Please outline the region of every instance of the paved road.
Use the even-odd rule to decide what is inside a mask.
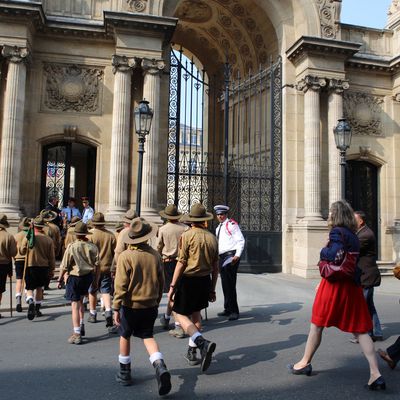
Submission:
[[[183,357],[188,341],[173,338],[161,330],[157,320],[156,336],[172,375],[173,390],[167,398],[172,399],[300,399],[373,399],[398,400],[400,396],[400,366],[394,372],[381,362],[382,371],[389,385],[386,393],[370,393],[363,387],[368,378],[368,367],[359,347],[349,342],[349,335],[332,328],[325,332],[322,345],[313,362],[315,373],[310,377],[289,375],[285,365],[300,358],[304,347],[316,282],[281,274],[267,275],[254,275],[240,274],[239,279],[239,293],[241,308],[241,319],[232,323],[215,316],[221,309],[221,294],[219,289],[217,303],[208,309],[209,320],[205,324],[204,335],[217,342],[215,359],[206,374],[198,374],[198,367],[187,366]],[[66,340],[70,333],[70,313],[68,307],[44,309],[45,316],[30,322],[22,314],[0,320],[0,399],[7,400],[29,398],[34,400],[49,399],[149,399],[158,398],[153,370],[140,340],[134,339],[133,350],[133,371],[135,386],[122,388],[113,380],[118,367],[118,337],[107,337],[103,322],[87,326],[87,339],[82,346],[69,345]],[[392,278],[386,278],[375,298],[387,340],[379,345],[385,348],[400,334],[400,308],[399,304],[400,282]],[[60,291],[52,290],[47,295],[48,302],[57,302],[60,298]]]

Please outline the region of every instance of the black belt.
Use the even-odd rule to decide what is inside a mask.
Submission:
[[[230,251],[226,252],[222,254],[219,255],[220,258],[225,258],[230,256],[234,256],[236,253],[236,251]]]

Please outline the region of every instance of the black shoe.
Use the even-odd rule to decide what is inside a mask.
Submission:
[[[197,348],[188,346],[188,350],[184,357],[188,362],[190,366],[194,366],[200,364],[201,360],[197,358]]]
[[[33,320],[35,317],[35,305],[32,300],[29,304],[28,306],[28,310],[27,315],[28,320]]]
[[[41,305],[40,304],[36,304],[35,307],[35,317],[42,317],[43,315],[41,311],[40,310]]]
[[[92,323],[96,323],[97,321],[97,314],[92,314],[90,312],[87,320],[87,322]]]
[[[381,375],[380,377],[375,380],[375,381],[368,385],[367,386],[369,390],[373,391],[382,390],[386,390],[386,384],[384,379]]]
[[[222,317],[231,315],[231,313],[226,310],[224,310],[224,311],[217,314],[217,316]]]
[[[114,325],[110,326],[112,327],[108,327],[108,333],[111,334],[119,334],[119,330],[118,326]]]
[[[235,313],[231,313],[228,318],[229,321],[234,321],[239,319],[239,314]]]
[[[171,385],[171,376],[163,360],[161,359],[162,360],[158,360],[154,361],[153,365],[156,371],[156,377],[158,384],[158,391],[160,396],[167,395],[170,391],[172,386]]]
[[[124,364],[120,363],[120,370],[116,376],[116,381],[122,385],[124,386],[128,386],[132,385],[133,382],[131,374],[131,364]]]
[[[113,326],[113,320],[112,313],[111,311],[107,311],[105,312],[106,326],[108,328]]]
[[[16,312],[20,313],[20,312],[24,311],[22,310],[22,306],[20,303],[16,305]]]
[[[294,369],[294,364],[290,364],[289,366],[288,364],[288,368],[291,373],[295,375],[304,375],[311,376],[312,372],[312,366],[313,365],[309,364],[304,367],[300,369]]]
[[[212,354],[214,353],[216,346],[216,344],[205,339],[201,336],[200,336],[196,338],[195,343],[200,350],[201,356],[201,372],[205,372],[209,367],[212,360]]]
[[[85,335],[85,326],[82,322],[82,324],[80,324],[80,333],[83,338]]]

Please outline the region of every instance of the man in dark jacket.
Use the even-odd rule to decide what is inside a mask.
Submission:
[[[356,211],[355,216],[358,226],[357,236],[358,236],[360,243],[360,250],[359,263],[358,265],[361,270],[361,284],[363,288],[365,298],[367,302],[370,314],[373,321],[373,331],[369,332],[370,335],[374,341],[381,341],[383,337],[380,321],[375,307],[373,297],[375,286],[379,286],[381,282],[381,276],[376,261],[376,241],[374,233],[365,223],[366,216],[363,211]]]

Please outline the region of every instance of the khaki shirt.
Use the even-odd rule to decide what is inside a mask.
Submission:
[[[218,261],[218,245],[216,237],[206,229],[195,227],[192,228],[184,232],[181,237],[178,261],[183,263],[186,267],[183,274],[187,276],[195,276],[200,277],[208,275],[212,272],[214,263]]]
[[[26,238],[27,237],[23,238],[21,247],[20,252],[21,255],[26,255],[27,251],[28,251],[28,256],[27,267],[49,267],[53,271],[55,268],[55,258],[54,247],[52,239],[43,233],[39,232],[35,232],[35,238],[34,247],[28,250],[28,242]]]
[[[57,226],[53,223],[49,222],[45,228],[43,229],[44,233],[50,237],[53,241],[54,248],[56,256],[59,253],[61,245],[61,235],[59,227]]]
[[[99,266],[99,252],[97,247],[93,242],[81,240],[77,240],[68,246],[64,254],[60,267],[61,273],[65,271],[70,275],[75,276],[84,276],[92,273],[96,273]]]
[[[15,238],[17,248],[17,252],[15,256],[15,260],[18,261],[24,261],[26,257],[26,255],[23,255],[20,253],[22,245],[23,240],[26,236],[28,231],[22,230],[21,231],[14,235],[14,240]]]
[[[127,249],[127,245],[123,242],[122,238],[123,238],[125,232],[131,228],[129,227],[124,227],[126,228],[122,229],[118,235],[115,251],[114,260],[115,265],[117,265],[118,258],[121,253]]]
[[[76,237],[73,233],[74,231],[74,227],[71,227],[67,229],[67,232],[65,237],[64,244],[65,249],[67,248],[69,244],[73,243],[75,241]]]
[[[114,285],[115,290],[114,293],[113,305],[114,309],[119,310],[122,305],[131,308],[140,309],[158,307],[162,295],[164,283],[164,278],[161,259],[159,254],[147,244],[142,244],[139,246],[128,246],[130,247],[119,255],[118,260]]]
[[[8,264],[12,262],[12,258],[16,256],[17,250],[16,243],[14,237],[3,228],[0,228],[0,264]]]
[[[110,231],[104,228],[97,228],[95,227],[92,231],[92,235],[89,235],[88,239],[96,245],[99,251],[99,261],[100,269],[102,273],[110,273],[113,261],[116,244],[116,240],[114,234]]]
[[[168,222],[166,224],[159,228],[158,235],[158,239],[157,250],[164,260],[169,258],[176,259],[178,255],[179,247],[179,241],[182,234],[184,232],[188,229],[188,226],[179,222],[174,223]]]

